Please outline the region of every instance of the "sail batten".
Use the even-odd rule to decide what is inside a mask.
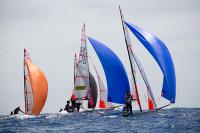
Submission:
[[[125,23],[131,31],[138,39],[143,45],[150,53],[156,61],[158,64],[163,74],[163,83],[162,92],[162,96],[167,99],[172,103],[175,103],[176,93],[176,79],[174,65],[169,51],[165,45],[160,39],[148,32],[143,29],[136,26],[127,22],[125,22]]]
[[[125,102],[124,99],[124,97],[126,93],[127,90],[128,92],[130,88],[128,78],[126,72],[122,63],[116,54],[109,48],[103,44],[94,39],[90,37],[88,37],[88,39],[92,45],[103,67],[107,82],[108,92],[108,96],[107,101],[110,102],[122,104]]]

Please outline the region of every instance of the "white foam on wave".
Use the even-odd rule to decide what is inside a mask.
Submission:
[[[9,118],[13,118],[22,119],[29,119],[37,117],[32,115],[19,114],[15,114],[17,115],[13,115],[9,116]]]
[[[116,115],[112,115],[108,116],[103,116],[106,118],[116,118],[118,116]]]
[[[1,120],[9,119],[11,117],[9,116],[1,116],[0,119]]]
[[[64,114],[62,115],[68,114],[70,113],[64,110],[58,113],[59,114]]]
[[[100,111],[97,113],[104,114],[106,113],[102,111]]]
[[[58,117],[58,114],[52,114],[48,116],[45,118],[49,119],[53,118]]]
[[[53,115],[59,116],[68,115],[72,115],[73,113],[74,112],[70,113],[66,111],[64,110],[60,112],[59,112]]]
[[[69,115],[72,115],[74,113],[70,113],[64,110],[62,111],[57,113],[53,113],[48,116],[46,116],[47,119],[56,118],[57,117]]]
[[[91,110],[91,112],[95,109],[88,109],[90,108],[86,109],[80,108],[79,112],[90,112]]]

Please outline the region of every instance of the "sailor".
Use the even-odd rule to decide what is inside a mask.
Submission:
[[[21,107],[18,107],[13,111],[15,116],[17,114],[20,112],[24,114],[26,114],[19,108]],[[12,113],[11,114],[12,116]]]
[[[73,111],[76,106],[76,96],[73,94],[72,93],[71,100],[72,107]]]
[[[13,115],[13,111],[11,111],[10,115]]]
[[[67,103],[64,109],[65,110],[68,112],[72,112],[72,109],[70,105],[70,101],[67,101]]]
[[[79,101],[76,105],[77,111],[79,112],[81,104]]]
[[[132,97],[130,93],[130,91],[127,91],[126,95],[125,96],[125,105],[128,111],[130,111],[131,115],[132,113]]]

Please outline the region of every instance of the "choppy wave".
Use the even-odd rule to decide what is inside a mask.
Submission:
[[[189,132],[195,133],[193,132],[200,133],[200,109],[173,108],[175,109],[170,109],[162,110],[155,112],[133,115],[129,117],[123,117],[120,111],[114,110],[102,110],[90,112],[73,113],[49,113],[38,116],[16,115],[17,116],[0,115],[0,132],[76,132],[80,133],[85,132],[126,132],[124,133],[131,132],[141,132],[148,133],[163,132],[161,133],[168,132],[186,132],[191,133]]]

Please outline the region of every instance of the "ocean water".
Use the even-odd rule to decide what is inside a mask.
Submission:
[[[200,108],[175,108],[171,109],[160,110],[155,112],[139,114],[132,115],[128,117],[123,117],[120,111],[115,110],[111,110],[103,111],[101,110],[93,112],[86,112],[69,114],[53,113],[43,114],[37,117],[33,116],[29,116],[19,115],[15,116],[1,115],[0,118],[0,132],[67,132],[71,133],[100,132],[104,132],[109,133],[107,132],[134,133],[163,133],[167,132],[182,133],[186,132],[187,133],[200,133]]]

